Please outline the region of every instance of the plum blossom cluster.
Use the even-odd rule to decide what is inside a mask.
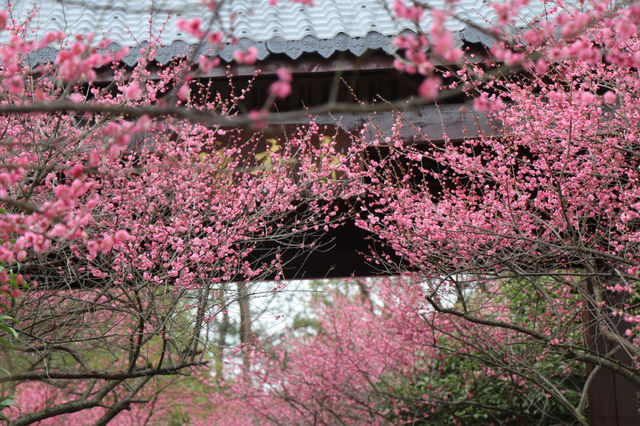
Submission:
[[[395,61],[396,69],[410,73],[419,72],[427,77],[420,94],[427,99],[433,99],[436,74],[440,72],[432,66],[435,60],[450,64],[463,65],[463,51],[455,41],[452,32],[446,29],[445,21],[461,21],[495,40],[487,56],[487,64],[497,61],[508,67],[522,66],[543,74],[550,65],[560,60],[571,58],[579,59],[594,65],[602,60],[621,66],[636,66],[638,59],[627,47],[626,42],[635,36],[640,20],[637,5],[626,7],[614,4],[608,0],[598,0],[576,3],[553,2],[546,5],[545,14],[525,23],[518,13],[528,5],[528,1],[512,0],[492,4],[496,18],[482,27],[470,22],[466,22],[456,2],[448,2],[439,7],[427,5],[423,2],[396,0],[393,5],[395,17],[416,22],[416,34],[403,34],[396,37],[394,44],[400,49],[401,55]],[[431,18],[429,27],[423,29],[420,25],[427,10]],[[473,81],[486,80],[486,76],[474,75]],[[486,111],[486,105],[480,104],[479,108]],[[515,32],[506,29],[515,28]]]

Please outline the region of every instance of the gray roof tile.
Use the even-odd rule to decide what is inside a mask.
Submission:
[[[389,11],[393,0],[315,0],[315,6],[309,7],[286,0],[280,0],[276,6],[268,6],[268,0],[234,0],[225,2],[219,11],[220,21],[212,23],[212,28],[224,30],[240,40],[237,44],[226,44],[219,54],[226,61],[232,60],[234,51],[254,45],[258,48],[261,61],[271,54],[285,54],[294,59],[306,52],[315,52],[327,58],[337,51],[348,51],[358,56],[368,49],[381,49],[391,53],[395,48],[391,43],[392,38],[403,31],[415,29],[413,23],[392,19]],[[48,0],[36,0],[40,12],[33,25],[37,35],[41,36],[52,30],[63,30],[70,34],[95,32],[97,36],[109,38],[118,46],[137,46],[125,60],[130,65],[135,64],[141,43],[151,37],[160,37],[165,45],[157,54],[158,62],[165,63],[177,55],[183,54],[186,48],[196,42],[195,38],[178,30],[175,23],[178,18],[192,19],[199,16],[205,23],[212,19],[212,13],[198,0]],[[495,19],[494,11],[484,0],[459,0],[457,14],[479,25],[485,25]],[[451,19],[447,23],[448,29],[459,32],[460,40],[491,45],[492,39],[457,20]],[[16,0],[12,8],[12,16],[20,22],[26,19],[34,4],[32,0]],[[522,14],[522,19],[526,20],[542,13],[544,8],[543,0],[533,0]],[[53,53],[49,50],[31,56],[36,63],[50,60]],[[424,30],[431,25],[430,15],[426,13],[420,24]],[[444,5],[444,0],[430,0],[429,5],[436,7]],[[4,31],[0,36],[0,42],[5,41],[8,34]],[[8,0],[0,0],[0,5],[6,7]]]

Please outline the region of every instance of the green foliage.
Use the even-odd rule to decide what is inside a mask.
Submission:
[[[553,388],[574,407],[578,405],[584,381],[584,364],[565,360],[563,356],[544,344],[536,343],[507,329],[496,338],[488,331],[484,334],[461,328],[458,335],[445,335],[439,340],[437,356],[424,361],[429,367],[428,373],[418,379],[415,388],[421,393],[429,395],[431,409],[424,424],[536,424],[541,425],[578,424],[573,412],[548,390]],[[508,313],[495,313],[494,318],[499,319],[501,315],[508,315],[510,323],[532,328],[548,325],[556,332],[561,332],[566,340],[570,340],[579,335],[580,317],[565,322],[562,329],[554,329],[552,325],[556,319],[552,314],[551,299],[543,297],[535,288],[545,288],[553,292],[554,284],[552,279],[543,277],[534,282],[510,280],[501,283],[488,294],[483,288],[474,289],[466,298],[467,308],[482,312],[490,318],[489,306],[508,306]],[[577,294],[555,299],[567,304],[578,304],[579,298]],[[479,340],[479,336],[485,336],[487,341]],[[424,410],[422,406],[414,410]]]
[[[12,326],[15,321],[15,319],[5,313],[10,309],[9,303],[12,298],[11,293],[11,289],[16,289],[17,285],[16,280],[14,275],[10,274],[8,285],[0,289],[0,346],[7,350],[13,347],[11,339],[15,339],[19,336],[16,331]],[[6,395],[0,394],[0,421],[9,422],[9,420],[3,412],[5,409],[18,406],[15,396],[11,395]],[[0,368],[0,374],[10,375],[10,372],[3,368]]]
[[[172,411],[170,419],[168,421],[168,426],[181,426],[190,424],[191,416],[186,412],[184,408],[178,407]]]
[[[416,387],[423,392],[437,395],[433,402],[434,411],[429,414],[426,424],[450,424],[456,422],[460,424],[536,424],[540,425],[571,424],[577,423],[572,413],[538,386],[529,382],[518,376],[497,375],[487,364],[486,360],[462,355],[458,353],[435,360],[429,374],[422,378]],[[555,374],[557,369],[568,368],[565,362],[560,359],[551,359],[547,358],[531,367],[547,377],[552,377],[553,384],[564,391],[564,396],[573,403],[578,404],[583,376],[579,368],[568,374]]]
[[[306,317],[300,314],[296,314],[293,320],[293,324],[292,326],[293,330],[306,329],[314,330],[318,330],[321,328],[320,323],[318,320],[310,317]]]
[[[2,413],[3,410],[10,407],[17,407],[18,405],[16,401],[15,396],[11,395],[7,396],[4,396],[0,398],[0,421],[4,421],[8,423],[9,419]]]
[[[0,314],[0,335],[7,335],[14,338],[18,338],[17,333],[12,327],[7,324],[12,321],[13,323],[14,319],[8,315]],[[3,337],[0,337],[0,345],[9,348],[13,347],[11,341]]]

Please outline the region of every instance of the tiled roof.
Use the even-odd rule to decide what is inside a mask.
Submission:
[[[111,50],[124,45],[133,47],[124,61],[130,65],[135,64],[141,48],[151,35],[161,37],[164,47],[159,50],[155,58],[163,64],[177,56],[181,56],[196,42],[195,38],[178,30],[175,23],[178,18],[201,18],[205,24],[211,20],[213,29],[222,29],[237,38],[237,44],[227,43],[218,55],[226,61],[230,61],[236,49],[244,50],[251,45],[258,47],[260,61],[272,54],[283,54],[295,59],[306,52],[328,57],[339,51],[348,51],[358,56],[368,49],[381,49],[389,53],[396,49],[390,41],[401,32],[416,30],[411,22],[392,19],[390,9],[393,0],[315,0],[314,6],[306,6],[286,0],[279,0],[276,6],[270,6],[268,0],[226,0],[218,12],[218,19],[198,0],[35,0],[39,11],[31,25],[40,36],[52,30],[63,30],[70,34],[85,34],[92,32],[112,40]],[[496,18],[491,7],[484,0],[460,0],[457,7],[457,15],[478,25],[485,26]],[[451,19],[446,23],[449,29],[456,32],[459,42],[492,44],[491,38],[460,21]],[[14,0],[11,11],[13,18],[22,23],[33,9],[34,2],[29,0]],[[540,14],[545,9],[542,0],[533,0],[521,16],[524,21]],[[31,58],[34,63],[50,61],[55,53],[52,49],[35,52]],[[420,26],[425,29],[431,25],[430,15],[426,12]],[[428,4],[435,7],[443,4],[444,0],[432,0]],[[8,37],[5,31],[0,37],[0,43]],[[9,0],[0,0],[0,5],[6,6]],[[207,51],[210,46],[205,46],[202,51]]]

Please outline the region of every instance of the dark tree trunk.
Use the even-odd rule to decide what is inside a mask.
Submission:
[[[640,426],[640,418],[638,414],[637,386],[625,378],[605,368],[600,368],[595,374],[589,387],[588,393],[589,409],[589,422],[591,426]],[[597,307],[589,300],[586,304],[585,317],[587,345],[599,355],[603,356],[615,350],[612,357],[623,364],[630,365],[632,361],[630,356],[620,345],[605,337],[601,331],[603,324],[598,322],[603,320],[602,314],[607,309],[623,306],[626,296],[622,293],[608,293],[602,297],[608,298],[604,307],[600,308],[601,316],[597,315]],[[629,326],[627,322],[618,316],[606,314],[607,325],[622,335]],[[587,282],[587,294],[591,296],[591,300],[596,300],[596,290],[593,285],[600,285],[591,278]],[[592,372],[595,366],[587,364],[587,374]]]
[[[240,282],[237,284],[238,294],[238,300],[240,311],[240,324],[239,331],[241,344],[246,345],[250,344],[251,334],[251,319],[249,302],[250,302],[246,284],[245,282]],[[245,350],[243,352],[243,360],[244,372],[248,374],[250,365],[249,353]]]
[[[226,337],[228,332],[229,326],[229,319],[228,308],[224,302],[226,288],[226,284],[222,284],[220,291],[220,296],[219,300],[220,306],[224,306],[223,314],[221,323],[219,329],[219,334],[217,346],[217,353],[218,359],[216,363],[216,378],[219,382],[223,380],[224,351],[226,344]]]

